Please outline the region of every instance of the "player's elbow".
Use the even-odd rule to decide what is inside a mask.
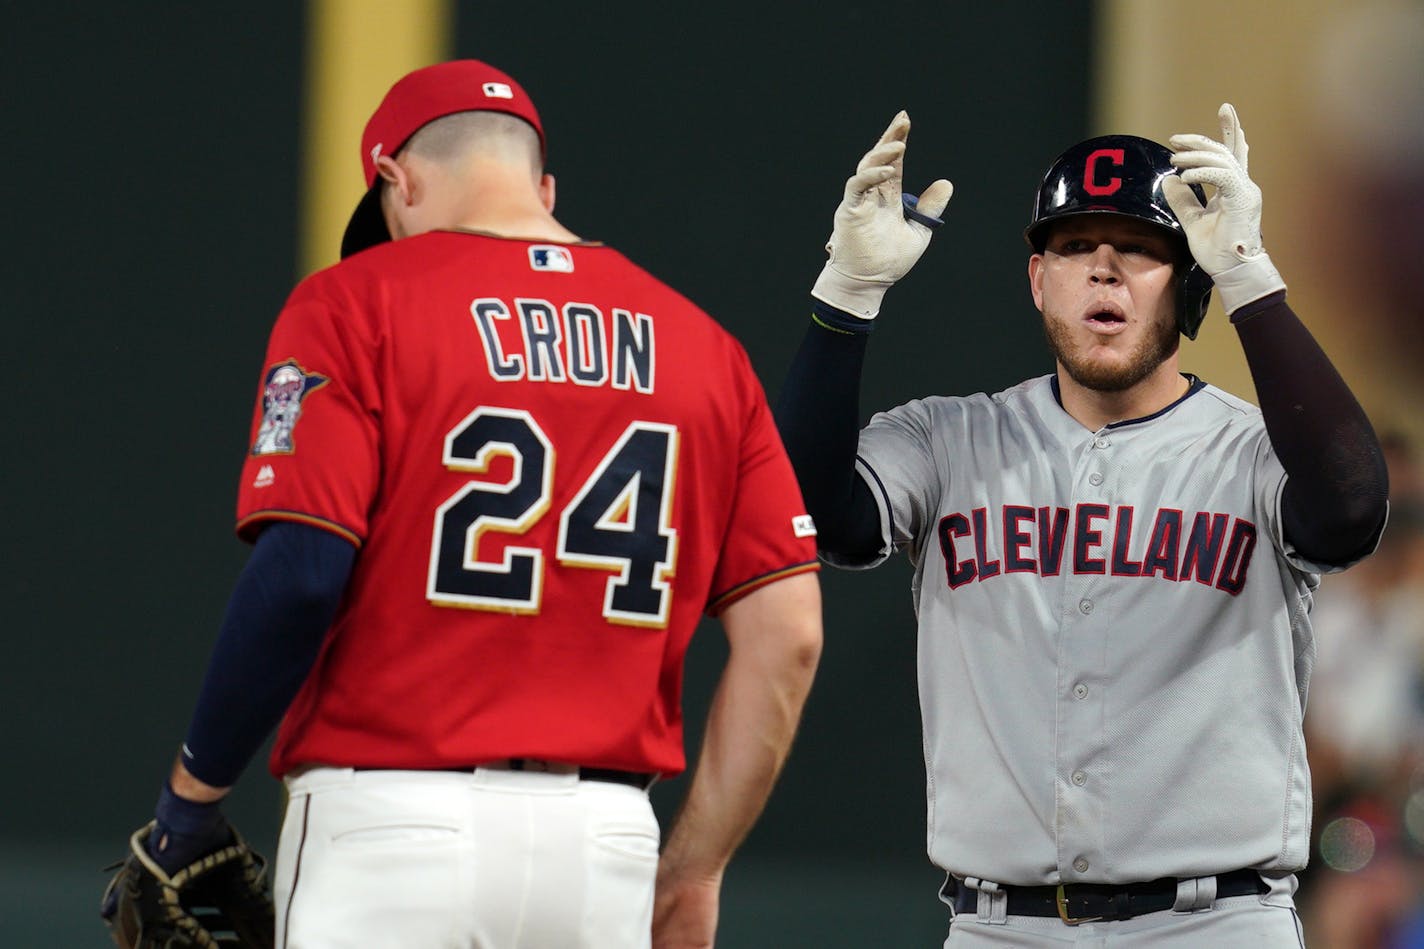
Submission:
[[[755,591],[728,607],[721,616],[734,658],[749,659],[788,677],[810,679],[818,666],[823,644],[823,634],[819,580],[815,573],[807,572],[783,579]]]
[[[1286,535],[1299,554],[1315,563],[1343,565],[1356,561],[1370,552],[1378,539],[1385,519],[1386,506],[1382,500],[1377,506],[1360,507],[1356,510],[1332,512],[1332,516],[1323,516],[1286,518]]]
[[[818,666],[823,647],[823,627],[819,594],[819,583],[814,574],[803,574],[798,584],[815,593],[814,598],[807,596],[797,597],[801,601],[790,608],[780,611],[774,619],[768,622],[764,632],[767,648],[773,655],[773,661],[793,675],[812,676]]]
[[[812,677],[818,667],[823,647],[823,625],[818,611],[806,614],[784,628],[781,633],[783,661],[785,665],[796,673],[808,679]]]

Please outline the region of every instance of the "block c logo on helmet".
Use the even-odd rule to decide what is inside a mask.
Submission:
[[[1100,184],[1095,180],[1098,176],[1097,167],[1101,159],[1110,159],[1113,166],[1120,169],[1125,165],[1125,151],[1120,148],[1104,148],[1093,151],[1085,161],[1083,185],[1086,192],[1095,196],[1104,196],[1114,194],[1122,187],[1122,178],[1117,176],[1110,177],[1105,184]]]

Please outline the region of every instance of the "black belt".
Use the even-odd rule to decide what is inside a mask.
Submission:
[[[579,767],[579,776],[581,780],[599,781],[629,785],[644,790],[648,790],[656,780],[657,774],[622,771],[614,769]]]
[[[440,768],[434,770],[469,773],[479,768],[566,774],[577,774],[580,780],[596,781],[628,785],[647,791],[656,781],[660,774],[635,772],[612,769],[577,766],[526,758],[509,758],[468,766]],[[356,767],[355,770],[389,770],[389,769],[369,767]]]
[[[1176,903],[1178,880],[1169,878],[1149,882],[1125,884],[1070,884],[1058,886],[1005,886],[1007,915],[1050,917],[1057,916],[1070,925],[1095,921],[1125,920],[1142,915],[1172,909]],[[1216,898],[1268,893],[1269,887],[1255,870],[1238,870],[1216,876]],[[954,889],[953,905],[956,913],[977,912],[979,892],[951,877],[945,887]]]
[[[658,775],[653,773],[641,773],[612,769],[577,766],[576,770],[580,780],[587,780],[623,784],[646,790],[652,786]],[[533,771],[538,772],[559,770],[559,766],[538,759],[510,758],[499,762],[489,763],[479,766],[521,771]]]

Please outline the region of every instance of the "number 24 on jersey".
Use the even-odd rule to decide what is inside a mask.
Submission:
[[[436,510],[426,597],[437,606],[532,614],[539,610],[547,566],[545,552],[536,546],[506,546],[501,562],[485,562],[477,557],[481,538],[487,531],[524,535],[549,512],[553,495],[555,450],[543,430],[526,410],[480,406],[446,435],[443,462],[451,470],[483,474],[498,454],[513,457],[513,474],[506,483],[470,481]],[[677,537],[670,518],[677,457],[677,429],[664,423],[636,421],[629,424],[560,515],[556,559],[564,566],[617,571],[606,583],[602,612],[608,622],[661,628],[667,624],[671,597],[669,578],[675,559]]]

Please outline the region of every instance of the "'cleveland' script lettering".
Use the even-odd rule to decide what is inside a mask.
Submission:
[[[1258,535],[1253,523],[1224,513],[1198,512],[1189,517],[1182,510],[1161,508],[1151,515],[1151,526],[1133,530],[1137,510],[1130,505],[1080,504],[1075,508],[1005,505],[992,517],[987,507],[948,515],[940,519],[937,532],[950,589],[1011,572],[1055,576],[1063,572],[1199,582],[1236,596],[1245,587],[1248,568]]]

